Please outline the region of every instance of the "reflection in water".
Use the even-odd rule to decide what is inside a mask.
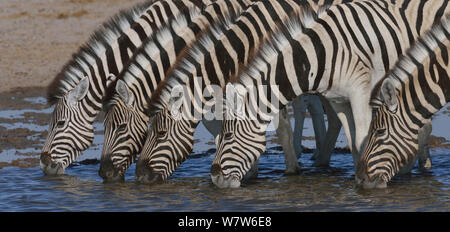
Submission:
[[[347,154],[335,154],[332,159],[333,168],[319,168],[311,167],[310,155],[305,155],[301,160],[303,164],[302,173],[297,176],[283,176],[284,163],[282,154],[270,148],[267,153],[261,157],[259,177],[246,183],[239,189],[218,189],[210,181],[208,168],[213,158],[213,154],[192,155],[175,173],[173,177],[165,183],[154,185],[139,185],[134,180],[134,165],[127,171],[125,183],[103,184],[97,173],[99,164],[73,166],[67,170],[67,175],[54,177],[43,176],[38,167],[32,168],[7,167],[0,170],[0,209],[6,211],[266,211],[450,211],[449,176],[448,164],[450,160],[447,150],[438,150],[432,153],[434,167],[431,171],[423,172],[415,168],[412,174],[395,178],[386,190],[364,190],[355,187],[351,155]]]

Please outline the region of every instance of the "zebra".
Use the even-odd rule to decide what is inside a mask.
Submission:
[[[348,141],[352,146],[353,159],[356,171],[360,152],[367,134],[372,112],[369,102],[371,90],[375,82],[382,78],[418,37],[424,33],[442,18],[445,13],[449,11],[448,1],[402,0],[393,2],[385,0],[372,0],[334,5],[323,9],[316,14],[311,9],[306,9],[286,22],[284,27],[277,33],[260,49],[259,53],[239,78],[227,85],[225,110],[226,114],[221,133],[216,140],[217,151],[211,167],[212,182],[217,186],[223,188],[240,186],[242,178],[265,149],[265,133],[268,123],[279,110],[298,95],[308,92],[321,93],[330,100],[344,126]],[[264,90],[261,86],[268,86]]]
[[[143,40],[164,24],[172,17],[189,8],[195,6],[201,9],[211,2],[208,0],[157,0],[140,3],[129,9],[121,11],[103,24],[95,31],[87,42],[83,45],[79,49],[50,83],[47,90],[47,100],[50,105],[55,105],[51,118],[48,134],[40,156],[40,167],[46,175],[64,174],[65,168],[75,160],[92,143],[94,135],[93,128],[94,120],[102,108],[102,99],[106,95],[108,86],[121,71],[133,52],[141,45]]]
[[[157,91],[152,95],[147,113],[152,119],[145,143],[136,165],[136,181],[147,183],[167,179],[178,166],[186,159],[193,149],[193,136],[195,129],[200,121],[207,117],[207,113],[218,112],[220,109],[212,109],[215,102],[214,93],[221,92],[220,88],[235,75],[250,61],[262,42],[268,37],[273,30],[294,12],[300,10],[303,5],[310,5],[317,8],[317,1],[306,1],[285,0],[281,1],[260,1],[254,4],[245,11],[228,30],[217,33],[210,33],[203,36],[178,63],[172,74],[168,76],[163,84],[159,85]],[[288,147],[291,151],[285,153],[287,172],[297,172],[298,164],[292,145],[292,141],[286,145],[282,144],[284,148]],[[186,96],[200,95],[197,103],[194,98],[182,97],[179,91],[173,88],[178,83],[186,82],[189,87]],[[211,106],[211,111],[205,112],[198,106],[199,102]],[[187,114],[188,118],[176,119],[180,112]],[[220,89],[210,89],[206,86],[216,86]],[[279,137],[286,136],[286,133],[278,133]],[[290,124],[284,131],[291,130]],[[194,83],[197,79],[200,83]],[[200,117],[195,117],[196,113]],[[333,1],[337,3],[341,1]]]
[[[425,35],[410,49],[406,56],[401,58],[396,65],[376,86],[372,91],[371,102],[375,112],[370,126],[367,144],[359,162],[356,177],[357,183],[365,188],[385,188],[393,176],[410,160],[414,159],[419,146],[418,141],[418,131],[432,115],[437,112],[450,101],[450,64],[449,60],[450,48],[450,14],[447,14],[444,20]]]
[[[247,6],[251,5],[253,1],[242,0],[238,1],[219,0],[207,6],[201,11],[194,8],[190,12],[177,16],[152,36],[150,40],[144,44],[135,53],[128,65],[118,77],[115,86],[115,90],[110,93],[104,102],[104,109],[106,113],[104,121],[105,134],[99,174],[107,182],[123,180],[125,172],[134,161],[144,143],[150,118],[144,113],[150,97],[160,83],[165,81],[166,73],[170,72],[174,64],[201,35],[222,24],[230,24]]]

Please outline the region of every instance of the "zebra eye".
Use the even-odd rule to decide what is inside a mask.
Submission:
[[[233,133],[229,132],[227,132],[226,134],[225,132],[224,138],[228,140],[232,138],[233,137]]]
[[[164,137],[166,135],[167,131],[158,131],[158,137]]]
[[[56,125],[56,127],[60,128],[64,126],[65,125],[65,121],[58,121]]]
[[[126,124],[121,124],[117,129],[118,132],[121,132],[125,130],[126,128]]]
[[[376,131],[376,135],[380,136],[385,134],[386,130],[385,128],[380,128],[382,129],[379,129]]]

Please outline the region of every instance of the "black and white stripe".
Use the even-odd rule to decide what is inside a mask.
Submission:
[[[49,133],[41,154],[41,167],[45,174],[59,174],[80,155],[82,151],[88,148],[92,142],[94,136],[92,123],[102,108],[102,100],[107,92],[107,85],[111,77],[117,76],[129,59],[132,53],[141,45],[143,40],[150,35],[172,17],[192,6],[202,8],[211,1],[191,0],[156,0],[139,4],[131,9],[122,11],[103,24],[79,50],[56,77],[49,86],[47,95],[50,104],[55,104],[55,109],[50,124]]]
[[[167,74],[171,72],[172,66],[201,35],[222,22],[230,21],[244,9],[254,2],[245,0],[233,1],[219,0],[207,6],[201,11],[195,8],[190,11],[175,18],[153,35],[134,55],[128,65],[119,76],[115,87],[115,91],[105,103],[106,114],[104,123],[105,127],[105,137],[99,174],[106,180],[123,179],[123,174],[140,152],[146,136],[149,118],[144,112],[148,105],[147,101],[160,83],[164,81]]]
[[[410,161],[414,159],[419,147],[419,130],[432,115],[437,112],[450,101],[450,64],[449,60],[450,50],[450,14],[445,19],[419,40],[388,74],[379,83],[373,91],[371,103],[374,107],[374,114],[369,131],[368,140],[360,161],[356,175],[357,182],[367,188],[384,187],[399,170]]]
[[[310,10],[304,11],[297,17],[292,17],[286,24],[260,51],[259,55],[250,63],[246,72],[234,83],[230,86],[245,105],[242,119],[233,118],[225,120],[217,145],[217,152],[211,171],[213,182],[220,187],[237,187],[253,162],[257,160],[265,148],[265,129],[279,109],[301,94],[307,92],[321,93],[329,99],[335,98],[349,102],[348,108],[341,111],[345,117],[341,121],[349,128],[346,133],[353,150],[355,164],[359,159],[359,153],[364,144],[371,118],[372,111],[369,102],[372,84],[381,79],[418,37],[423,34],[442,18],[445,13],[449,11],[448,1],[404,0],[394,2],[381,0],[375,0],[341,4],[330,7],[317,15]],[[245,89],[254,86],[269,86],[266,91]]]
[[[245,65],[249,62],[266,38],[286,19],[293,13],[300,10],[302,6],[309,5],[317,8],[317,1],[283,0],[281,1],[258,1],[251,6],[225,31],[217,31],[203,36],[189,52],[177,65],[173,73],[164,84],[158,87],[157,94],[153,95],[150,103],[149,114],[154,116],[148,136],[136,168],[136,178],[143,182],[151,182],[155,180],[165,179],[186,159],[193,149],[193,133],[198,124],[208,112],[203,110],[203,106],[214,104],[216,93],[212,86],[219,87],[219,94],[227,82],[240,72]],[[187,86],[186,92],[181,96],[177,95],[176,86]],[[178,113],[184,115],[181,119],[177,117]],[[199,100],[191,96],[199,96]],[[297,163],[294,154],[295,165]],[[212,97],[207,97],[208,93]]]

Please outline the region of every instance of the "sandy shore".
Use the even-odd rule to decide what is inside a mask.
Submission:
[[[128,8],[144,0],[25,0],[1,0],[0,5],[0,71],[0,92],[6,92],[17,87],[46,87],[50,82],[82,44],[87,41],[91,33],[105,21],[121,9]]]

